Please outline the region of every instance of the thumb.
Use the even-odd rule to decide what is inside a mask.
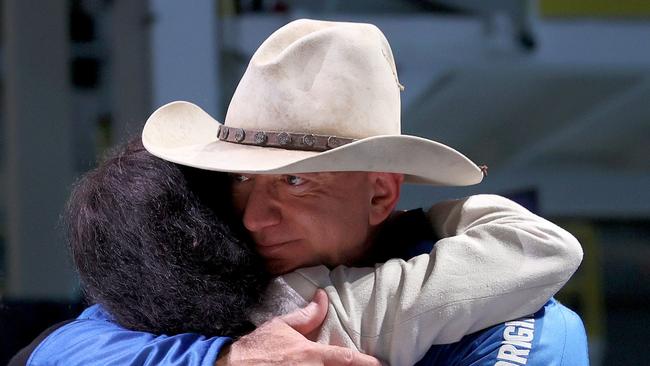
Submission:
[[[281,316],[280,319],[297,331],[305,336],[318,329],[324,320],[327,314],[329,301],[324,290],[318,289],[315,294],[310,303],[304,307],[296,310],[288,314]]]

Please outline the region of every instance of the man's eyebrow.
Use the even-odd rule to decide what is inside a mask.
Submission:
[[[321,172],[310,172],[306,173],[291,173],[281,174],[284,176],[298,176],[313,177],[317,177],[321,176],[327,173]]]
[[[296,175],[303,176],[306,178],[310,179],[323,180],[331,179],[335,176],[335,172],[312,172],[308,173],[296,173]]]

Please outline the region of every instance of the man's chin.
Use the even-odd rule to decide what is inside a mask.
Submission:
[[[287,261],[278,259],[266,259],[266,265],[267,269],[272,275],[279,276],[293,271],[301,267],[297,264],[288,263]]]

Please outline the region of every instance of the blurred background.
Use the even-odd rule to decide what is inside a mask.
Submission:
[[[149,114],[160,105],[178,99],[194,101],[222,122],[228,102],[253,52],[271,32],[293,19],[306,18],[370,22],[382,29],[391,43],[402,85],[403,131],[444,142],[490,168],[488,177],[480,186],[456,189],[407,186],[400,207],[427,206],[435,200],[483,192],[498,193],[513,198],[535,212],[562,225],[580,239],[586,254],[581,268],[558,297],[583,317],[588,332],[592,365],[648,364],[644,349],[650,337],[650,4],[643,0],[347,0],[312,1],[302,0],[148,0],[0,0],[0,150],[0,301],[0,365],[52,323],[78,315],[83,306],[60,231],[59,216],[73,181],[94,165],[104,150],[139,132]]]

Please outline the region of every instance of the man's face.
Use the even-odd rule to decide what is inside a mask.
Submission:
[[[327,173],[310,173],[291,175],[263,175],[231,174],[233,198],[235,208],[242,217],[243,223],[252,236],[259,252],[267,261],[270,271],[275,274],[285,273],[301,267],[323,264],[330,266],[353,263],[363,254],[366,248],[371,227],[369,220],[369,212],[373,196],[371,173],[357,172],[329,172]]]

